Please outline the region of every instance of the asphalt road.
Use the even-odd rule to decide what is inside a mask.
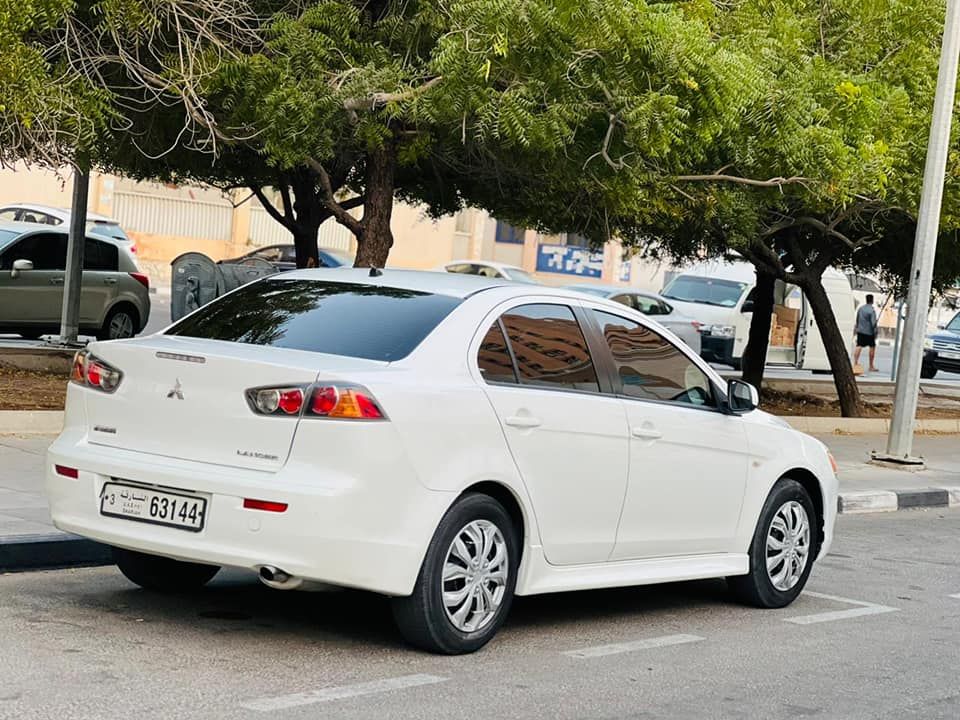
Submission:
[[[841,517],[835,552],[816,567],[807,594],[783,611],[757,611],[730,603],[722,580],[519,599],[508,625],[491,645],[472,657],[435,657],[404,647],[389,621],[386,600],[359,593],[286,593],[267,590],[245,575],[223,576],[199,594],[173,599],[134,589],[112,568],[0,576],[0,718],[248,719],[363,718],[827,718],[859,719],[958,718],[960,695],[956,672],[960,625],[960,589],[960,510]]]

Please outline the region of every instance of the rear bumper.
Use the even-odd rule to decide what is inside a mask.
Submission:
[[[392,595],[408,595],[412,591],[425,551],[440,518],[455,496],[449,493],[432,491],[394,476],[363,479],[324,474],[324,468],[290,464],[278,473],[251,471],[90,445],[82,434],[66,432],[49,448],[47,459],[47,492],[54,524],[63,530],[115,546],[178,559],[230,567],[254,569],[269,564],[301,578]],[[206,525],[200,533],[99,515],[99,499],[103,484],[111,478],[201,494],[208,498]],[[243,509],[244,497],[288,503],[287,512],[277,513]],[[57,464],[79,469],[79,478],[71,479],[55,473]]]

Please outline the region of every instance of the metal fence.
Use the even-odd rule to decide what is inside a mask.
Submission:
[[[229,241],[231,236],[233,208],[227,199],[222,202],[171,197],[139,192],[115,191],[113,210],[116,218],[124,228],[133,231],[159,235],[189,237],[210,240]]]

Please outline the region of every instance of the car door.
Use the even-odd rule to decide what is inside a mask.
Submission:
[[[84,252],[83,274],[80,307],[80,322],[83,327],[99,327],[103,322],[109,308],[115,300],[119,292],[118,249],[114,244],[87,237]]]
[[[57,326],[61,318],[64,274],[66,259],[66,235],[59,233],[35,233],[24,236],[5,250],[0,258],[0,284],[4,288],[0,292],[0,321],[8,326],[25,325]],[[15,260],[28,260],[33,263],[33,269],[19,272],[18,277],[13,277],[12,268]]]
[[[608,348],[619,387],[615,388],[626,411],[630,433],[629,483],[612,560],[619,560],[732,552],[747,477],[749,457],[743,420],[720,412],[718,394],[706,372],[685,352],[645,324],[605,310],[593,309],[591,315]]]
[[[613,549],[627,481],[628,444],[626,418],[621,401],[601,389],[610,389],[607,377],[603,388],[579,320],[570,305],[533,302],[506,309],[487,329],[477,360],[489,399],[501,423],[506,440],[532,500],[546,558],[551,564],[564,565],[605,562]]]

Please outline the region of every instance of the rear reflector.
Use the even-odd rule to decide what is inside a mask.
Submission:
[[[243,508],[248,509],[281,513],[286,511],[288,504],[284,503],[245,498],[243,502]]]
[[[73,479],[78,479],[78,469],[60,465],[55,465],[55,470],[57,474],[66,477]]]
[[[149,277],[145,274],[137,272],[132,272],[128,274],[149,290],[150,285],[149,282]]]

